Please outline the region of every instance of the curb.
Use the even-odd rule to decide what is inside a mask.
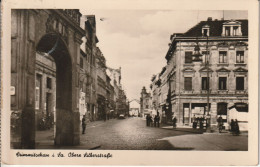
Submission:
[[[167,128],[161,127],[161,129],[171,130],[178,131],[188,132],[198,134],[202,134],[205,132],[201,131],[203,132],[199,131],[194,131],[191,129],[192,130],[179,129]]]

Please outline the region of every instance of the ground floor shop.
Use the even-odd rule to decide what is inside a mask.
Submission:
[[[177,119],[177,124],[183,126],[192,126],[193,122],[197,119],[203,119],[210,118],[211,120],[211,125],[216,125],[216,127],[218,123],[217,120],[221,115],[225,128],[229,129],[229,127],[231,119],[237,119],[242,123],[247,123],[247,120],[244,119],[242,115],[247,115],[248,111],[248,100],[245,98],[224,98],[218,97],[210,98],[209,103],[209,107],[210,111],[208,114],[207,103],[207,99],[205,98],[199,98],[195,97],[197,98],[182,98],[173,100],[171,106],[172,104],[172,113]],[[233,108],[238,109],[235,111],[229,112]]]

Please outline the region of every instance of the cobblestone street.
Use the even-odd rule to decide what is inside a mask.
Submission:
[[[91,149],[108,150],[184,150],[197,151],[201,150],[218,151],[248,151],[248,133],[243,133],[238,136],[232,136],[229,132],[217,133],[219,132],[211,133],[206,133],[202,134],[200,130],[196,130],[189,128],[178,127],[174,130],[169,126],[164,126],[159,128],[155,127],[147,127],[144,119],[137,117],[132,117],[124,119],[112,119],[105,121],[88,122],[85,134],[81,134],[80,145],[76,146],[54,146],[53,130],[41,131],[37,131],[37,149],[82,149],[87,150]]]
[[[93,142],[98,144],[101,146],[97,149],[123,150],[177,150],[175,149],[181,150],[186,148],[175,147],[166,140],[159,140],[165,137],[174,136],[178,136],[182,135],[191,134],[190,132],[181,131],[177,131],[159,128],[151,127],[147,127],[144,119],[136,117],[124,119],[122,120],[114,119],[104,122],[102,122],[93,126],[87,126],[86,132],[87,133],[81,136],[81,140],[82,144],[87,144]],[[197,134],[191,133],[195,136]]]

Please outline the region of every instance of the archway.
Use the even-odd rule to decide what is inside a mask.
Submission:
[[[54,121],[56,125],[55,128],[55,134],[54,145],[71,145],[74,143],[73,140],[74,125],[73,124],[72,101],[72,65],[71,58],[69,52],[65,43],[59,35],[54,33],[50,33],[52,34],[47,34],[42,37],[38,43],[36,50],[39,53],[44,57],[51,56],[56,66],[56,97],[53,101],[55,101],[54,116]],[[45,109],[48,108],[44,105]]]

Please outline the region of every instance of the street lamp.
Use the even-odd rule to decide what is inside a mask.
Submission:
[[[206,130],[207,132],[211,132],[211,119],[209,103],[209,92],[210,94],[209,85],[209,62],[208,45],[208,34],[207,37],[206,48],[205,63],[205,67],[207,71],[207,86],[206,84],[207,92],[207,118],[208,122],[207,120],[208,125]],[[202,62],[202,54],[200,54],[200,50],[199,46],[198,41],[196,42],[197,44],[194,49],[194,53],[192,55],[193,57],[193,61],[196,62]]]

